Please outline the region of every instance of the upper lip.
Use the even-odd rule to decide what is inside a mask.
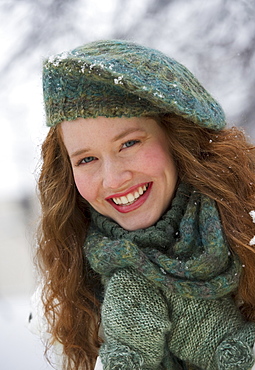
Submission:
[[[137,185],[135,185],[131,187],[127,190],[125,192],[119,193],[114,194],[109,196],[104,199],[108,200],[114,198],[119,198],[123,196],[125,196],[133,192],[138,189],[138,188],[143,186],[149,184],[149,182],[143,182],[145,183],[141,183]]]

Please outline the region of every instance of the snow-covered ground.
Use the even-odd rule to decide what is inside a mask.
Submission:
[[[30,309],[30,302],[27,296],[13,296],[13,297],[0,298],[0,366],[1,370],[48,370],[53,369],[44,357],[44,349],[43,345],[38,337],[30,332],[27,326]],[[101,370],[103,369],[100,361],[98,361],[96,365],[96,370]]]
[[[0,304],[0,370],[48,370],[53,369],[46,360],[44,356],[44,347],[41,341],[37,335],[31,333],[28,327],[28,320],[31,309],[31,297],[34,291],[35,285],[35,275],[33,265],[33,250],[35,246],[34,234],[37,216],[36,204],[35,200],[19,202],[0,199]],[[98,366],[95,370],[101,370],[102,366]]]
[[[1,199],[0,204],[0,312],[0,370],[47,370],[52,369],[44,357],[44,349],[39,338],[32,334],[25,325],[27,325],[30,309],[30,297],[35,287],[32,259],[32,255],[33,243],[32,238],[34,227],[32,219],[34,219],[34,211],[30,210],[19,202],[12,201],[8,201]]]
[[[40,339],[29,331],[26,325],[27,325],[30,308],[29,302],[29,298],[25,296],[12,296],[8,297],[0,297],[0,366],[1,370],[48,370],[52,369],[44,357],[44,349]]]

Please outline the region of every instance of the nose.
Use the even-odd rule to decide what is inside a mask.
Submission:
[[[114,190],[121,189],[125,183],[126,183],[131,180],[132,176],[132,172],[126,164],[120,161],[119,162],[116,158],[112,158],[104,161],[102,176],[103,187],[106,189],[110,189]]]

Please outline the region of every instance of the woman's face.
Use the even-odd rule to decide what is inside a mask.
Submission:
[[[175,190],[177,179],[177,172],[175,164],[169,152],[166,134],[154,119],[142,117],[138,118],[114,118],[99,117],[86,119],[80,118],[73,121],[65,121],[61,123],[62,137],[70,159],[77,188],[81,195],[98,212],[112,219],[125,229],[129,231],[148,227],[154,224],[168,208]]]

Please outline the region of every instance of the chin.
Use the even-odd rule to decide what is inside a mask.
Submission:
[[[135,221],[135,219],[130,220],[130,222],[124,221],[126,220],[121,221],[119,220],[115,220],[122,228],[128,231],[133,231],[141,229],[145,229],[153,225],[158,221],[159,217],[157,219],[156,217],[152,219],[148,220],[144,220],[144,217],[140,217],[138,221]],[[143,220],[142,222],[140,221]]]

